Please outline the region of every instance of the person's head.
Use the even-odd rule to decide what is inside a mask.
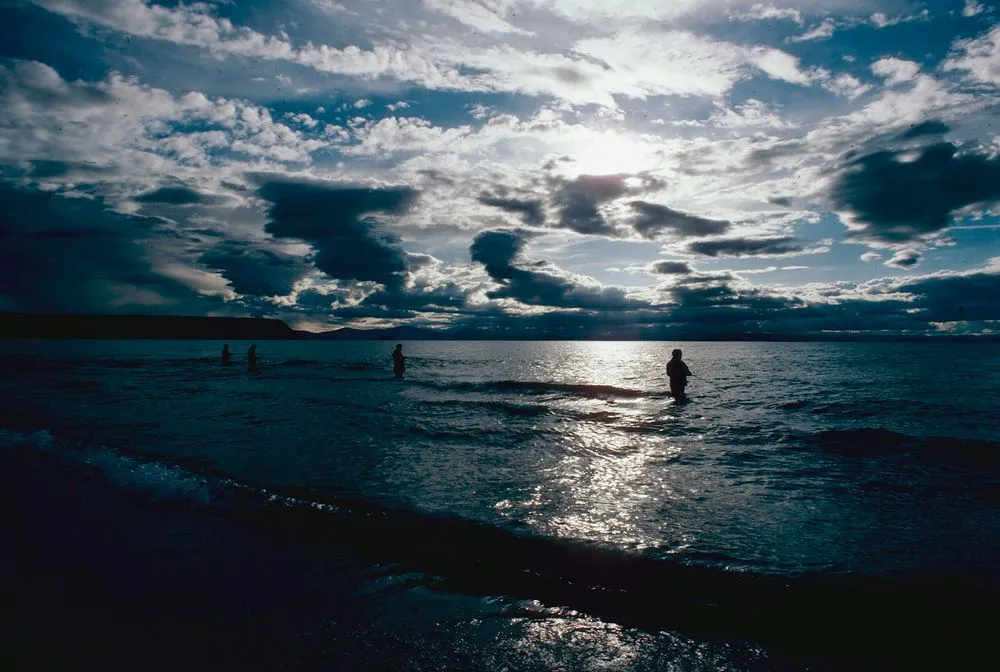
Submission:
[[[672,352],[672,357],[678,359],[682,356],[682,351],[679,349],[674,349]]]
[[[395,348],[397,351],[401,351],[403,346],[401,345],[403,344],[397,344]]]
[[[228,344],[224,344],[224,350],[228,350],[229,348],[229,344],[227,343]]]

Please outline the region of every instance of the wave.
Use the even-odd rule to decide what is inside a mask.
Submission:
[[[917,437],[893,431],[880,427],[865,427],[843,430],[827,430],[808,435],[789,435],[785,440],[808,448],[850,457],[866,457],[875,458],[893,455],[908,454],[921,458],[959,465],[1000,467],[1000,442],[976,439],[949,437]]]
[[[26,451],[77,465],[116,489],[152,504],[172,504],[281,532],[283,537],[347,548],[373,563],[392,563],[395,572],[423,572],[441,590],[484,596],[502,595],[568,607],[622,624],[654,629],[673,628],[695,633],[814,646],[875,643],[882,649],[895,636],[910,644],[922,637],[947,638],[951,632],[990,639],[1000,619],[1000,588],[994,579],[945,575],[904,575],[893,577],[872,577],[830,572],[770,574],[730,568],[739,561],[721,554],[678,555],[664,559],[607,546],[538,536],[467,519],[426,513],[335,492],[322,492],[301,487],[267,487],[214,472],[210,465],[173,463],[109,449],[64,445],[48,432],[17,434],[0,430],[0,446],[9,451]]]
[[[411,383],[444,390],[474,392],[524,393],[535,395],[556,395],[587,398],[637,398],[662,396],[642,390],[597,384],[565,383],[550,381],[530,381],[508,380],[472,382],[467,381],[459,382],[424,380],[412,380]]]

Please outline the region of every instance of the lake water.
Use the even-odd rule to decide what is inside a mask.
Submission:
[[[107,664],[308,669],[828,669],[959,664],[982,653],[995,632],[1000,591],[1000,347],[994,344],[480,342],[406,342],[407,376],[394,380],[388,342],[261,342],[257,371],[245,366],[247,343],[231,342],[233,365],[219,365],[220,342],[168,341],[0,341],[0,442],[15,567],[25,653],[56,664],[62,655],[32,641],[62,641],[67,656]],[[670,398],[663,366],[676,346],[694,373],[685,402]]]

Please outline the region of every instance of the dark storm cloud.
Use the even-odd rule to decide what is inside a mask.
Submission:
[[[679,261],[659,261],[650,265],[649,269],[652,273],[667,275],[684,275],[692,273],[694,271],[687,262]]]
[[[153,191],[140,195],[134,199],[137,203],[152,204],[190,205],[208,202],[214,200],[210,197],[204,195],[192,189],[184,187],[162,187]]]
[[[559,226],[584,234],[615,236],[619,236],[620,232],[606,221],[599,208],[601,204],[623,196],[630,192],[626,184],[627,174],[600,176],[582,175],[572,180],[554,178],[549,181],[553,188],[552,195],[552,202],[560,211]]]
[[[913,139],[928,136],[944,135],[950,131],[951,127],[944,123],[938,120],[929,120],[924,122],[914,125],[899,136],[902,139]]]
[[[378,306],[362,305],[355,305],[336,308],[331,311],[332,315],[346,319],[376,318],[385,319],[409,319],[417,317],[417,313],[412,311]]]
[[[407,213],[418,197],[418,191],[407,187],[371,188],[324,183],[272,180],[263,182],[256,194],[271,203],[265,230],[277,238],[292,238],[304,240],[314,246],[314,265],[332,278],[378,282],[389,288],[398,288],[404,283],[407,266],[405,253],[399,248],[397,238],[380,232],[374,215],[397,215]]]
[[[359,305],[366,306],[379,306],[387,308],[410,310],[419,310],[431,307],[459,309],[465,305],[468,290],[463,290],[452,282],[439,287],[429,288],[411,288],[406,290],[390,291],[376,291],[366,297]]]
[[[969,205],[1000,200],[1000,156],[992,158],[977,154],[959,154],[951,143],[937,143],[924,148],[915,160],[902,162],[903,151],[884,150],[851,159],[845,170],[837,177],[830,195],[835,206],[854,215],[863,228],[853,234],[854,239],[895,243],[915,241],[943,230],[948,226],[952,212]]]
[[[538,199],[526,199],[508,198],[501,196],[483,194],[478,199],[482,204],[498,208],[504,211],[521,215],[525,224],[532,226],[542,226],[545,221],[542,201]]]
[[[790,197],[771,197],[767,199],[767,202],[771,204],[776,205],[783,207],[792,207],[792,201]]]
[[[726,256],[731,257],[760,256],[775,256],[795,253],[803,251],[803,246],[792,237],[775,237],[773,238],[735,238],[695,241],[688,244],[687,249],[692,252],[712,257]]]
[[[489,298],[510,298],[529,305],[575,308],[597,311],[609,311],[624,310],[642,305],[626,298],[624,291],[616,287],[595,287],[578,285],[566,278],[540,270],[527,270],[517,265],[527,263],[519,257],[525,245],[525,237],[522,232],[510,231],[487,231],[476,236],[470,248],[472,260],[483,264],[488,275],[502,287],[487,294]]]
[[[908,307],[921,309],[920,319],[931,322],[1000,320],[1000,273],[977,272],[963,275],[932,276],[915,280],[900,286],[899,291],[915,295],[917,300]]]
[[[633,228],[644,238],[653,239],[665,232],[672,232],[681,236],[705,236],[723,234],[731,228],[731,222],[707,219],[675,210],[663,205],[642,201],[632,201],[629,205],[638,213],[632,223]]]
[[[0,290],[0,308],[30,312],[122,312],[203,313],[209,301],[182,283],[155,273],[148,258],[147,245],[168,235],[161,220],[113,212],[99,199],[62,197],[54,193],[15,188],[6,184],[0,184]]]
[[[296,299],[297,304],[304,307],[315,308],[328,308],[334,303],[341,303],[347,300],[349,293],[343,290],[332,290],[325,293],[314,290],[305,290],[297,294]]]
[[[285,296],[291,293],[295,283],[305,276],[309,269],[309,265],[305,260],[250,244],[234,241],[225,241],[202,255],[198,261],[207,267],[220,272],[226,278],[236,293],[258,296]]]

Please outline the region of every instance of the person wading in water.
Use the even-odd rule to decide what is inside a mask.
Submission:
[[[687,384],[687,378],[693,375],[685,363],[681,360],[682,352],[679,348],[672,351],[672,357],[666,367],[666,372],[669,378],[671,395],[677,398],[681,398],[685,396],[685,388]]]
[[[397,344],[395,349],[392,354],[394,378],[402,378],[405,371],[405,357],[402,352],[402,344]]]

